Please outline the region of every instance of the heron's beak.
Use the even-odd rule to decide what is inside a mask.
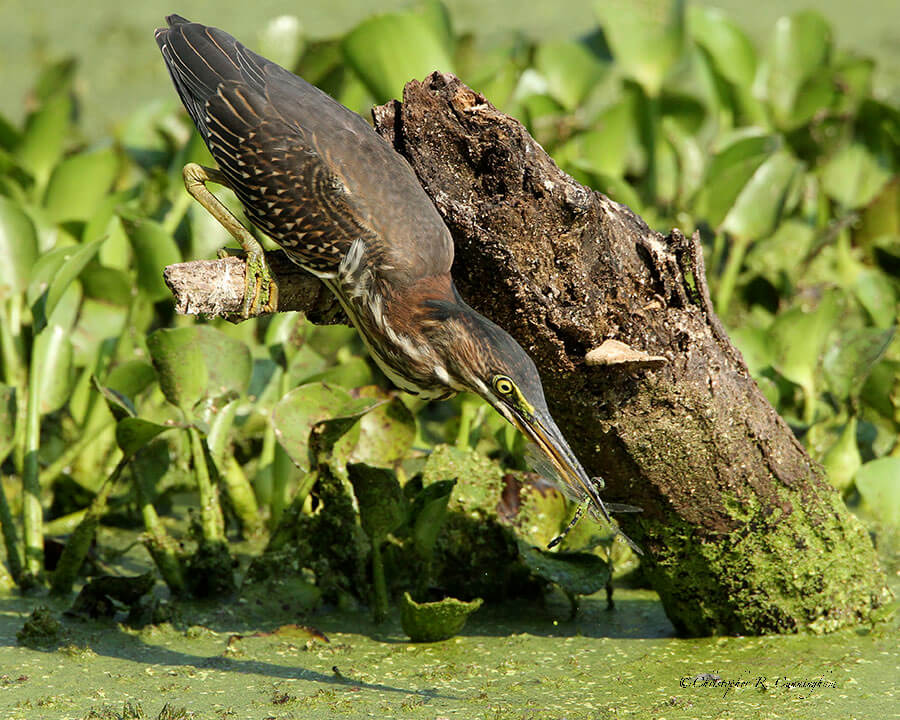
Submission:
[[[530,439],[535,443],[556,469],[558,477],[569,487],[571,493],[575,498],[582,499],[590,498],[595,509],[601,513],[605,520],[611,522],[610,516],[593,483],[573,452],[553,419],[547,411],[538,410],[532,417],[524,417],[504,407],[501,412]]]

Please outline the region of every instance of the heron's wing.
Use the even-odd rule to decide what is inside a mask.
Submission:
[[[170,27],[158,30],[156,37],[178,93],[222,171],[253,222],[286,249],[301,264],[320,273],[334,272],[356,239],[364,241],[369,261],[374,261],[387,279],[395,283],[449,271],[453,256],[452,240],[446,227],[406,161],[360,117],[302,79],[246,48],[225,32],[169,16]]]

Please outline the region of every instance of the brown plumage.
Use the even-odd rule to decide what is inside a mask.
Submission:
[[[179,95],[226,180],[254,224],[281,245],[296,263],[319,277],[335,293],[364,340],[376,362],[399,388],[428,397],[446,397],[464,389],[478,394],[532,439],[552,464],[554,478],[569,495],[609,520],[597,483],[584,472],[549,413],[535,364],[509,334],[464,303],[452,282],[453,243],[448,230],[406,161],[359,116],[300,78],[243,46],[227,33],[171,15],[167,19],[169,27],[156,30],[157,41]]]

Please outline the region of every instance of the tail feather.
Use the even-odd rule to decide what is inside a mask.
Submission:
[[[191,22],[177,15],[166,17],[169,27],[156,29],[155,37],[175,87],[185,106],[201,133],[207,138],[206,105],[223,85],[241,85],[250,95],[254,92],[265,95],[265,67],[269,62],[246,48],[228,34],[218,29]]]

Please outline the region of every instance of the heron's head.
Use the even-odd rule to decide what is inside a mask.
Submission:
[[[527,353],[506,331],[464,305],[459,312],[447,313],[441,324],[443,355],[447,363],[446,369],[456,389],[464,389],[479,395],[535,444],[555,470],[556,478],[565,486],[561,488],[570,498],[581,501],[590,499],[595,511],[608,520],[609,516],[594,484],[576,457],[548,410],[540,378],[534,363]]]

